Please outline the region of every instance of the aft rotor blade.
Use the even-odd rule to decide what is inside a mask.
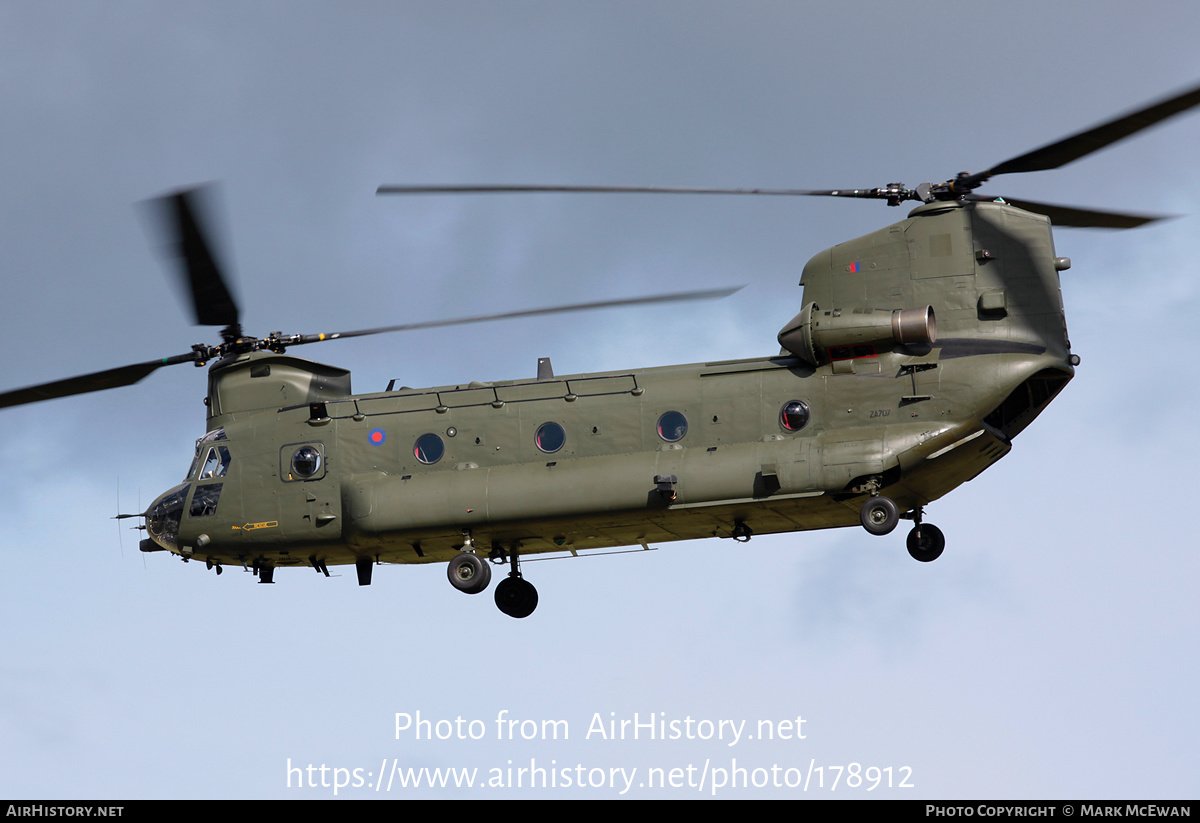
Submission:
[[[1054,226],[1088,228],[1123,229],[1136,228],[1158,220],[1171,219],[1171,215],[1155,215],[1112,212],[1009,198],[1005,196],[1004,201],[1018,208],[1048,216]]]
[[[853,196],[849,190],[826,190],[820,191],[792,189],[657,187],[649,186],[600,186],[578,185],[385,185],[377,187],[377,195],[390,194],[496,194],[519,193],[636,193],[754,195],[787,196]]]
[[[737,287],[665,294],[642,297],[583,303],[449,319],[413,323],[327,334],[313,334],[299,335],[285,342],[287,346],[378,334],[487,322],[497,320],[541,316],[599,309],[675,302],[720,299],[731,295],[745,287]]]
[[[4,408],[75,395],[106,390],[135,384],[162,366],[195,361],[194,352],[163,359],[134,364],[0,393],[0,408]]]
[[[164,254],[177,262],[179,276],[191,298],[196,324],[236,327],[239,319],[239,311],[213,250],[209,222],[202,217],[207,213],[203,201],[211,196],[211,186],[178,191],[149,202],[158,217],[157,233],[166,241]]]
[[[1009,159],[986,171],[973,175],[968,178],[977,184],[995,175],[1055,169],[1121,140],[1200,104],[1200,86],[1189,90],[1022,155]]]

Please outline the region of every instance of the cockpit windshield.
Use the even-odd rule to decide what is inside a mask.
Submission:
[[[147,516],[147,528],[152,539],[162,547],[171,550],[177,548],[179,531],[184,504],[191,484],[184,483],[172,489],[159,498],[152,506]]]

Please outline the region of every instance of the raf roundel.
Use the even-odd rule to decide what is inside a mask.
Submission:
[[[368,438],[369,442],[374,446],[381,446],[386,440],[386,432],[382,429],[377,428],[369,431]]]

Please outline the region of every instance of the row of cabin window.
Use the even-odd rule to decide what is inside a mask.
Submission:
[[[682,440],[688,430],[688,420],[682,412],[668,411],[661,415],[656,424],[657,435],[665,442],[672,443]],[[535,434],[535,443],[538,449],[547,454],[557,453],[566,443],[566,435],[564,428],[556,422],[548,422],[540,425]],[[441,437],[434,433],[426,433],[417,438],[414,444],[414,455],[419,462],[430,465],[438,462],[445,453],[445,445]],[[779,419],[780,424],[786,431],[799,431],[807,424],[810,414],[807,404],[799,400],[791,400],[782,407]]]

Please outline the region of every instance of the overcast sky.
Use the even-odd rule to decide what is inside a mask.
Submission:
[[[378,568],[368,589],[344,566],[329,580],[306,569],[280,570],[272,587],[232,567],[219,579],[201,564],[137,552],[138,534],[109,518],[140,509],[182,477],[204,425],[204,374],[186,365],[160,371],[135,387],[4,411],[0,416],[4,655],[0,655],[0,797],[333,797],[333,788],[299,788],[287,765],[358,769],[372,787],[381,766],[506,770],[534,766],[605,780],[602,787],[422,789],[346,787],[338,797],[617,797],[632,773],[632,797],[708,797],[719,769],[824,769],[825,788],[719,788],[717,797],[1196,797],[1200,730],[1195,505],[1197,369],[1200,113],[1053,172],[1004,178],[986,191],[1080,205],[1183,215],[1135,232],[1058,231],[1057,252],[1074,260],[1062,281],[1078,376],[998,465],[928,508],[949,542],[938,562],[918,565],[905,552],[903,530],[875,539],[860,529],[668,544],[653,552],[527,564],[542,601],[533,617],[517,622],[446,584],[444,566]],[[551,183],[828,188],[936,181],[1001,161],[1200,80],[1196,3],[400,2],[0,3],[0,272],[4,285],[0,390],[178,353],[217,334],[193,327],[134,206],[173,187],[218,180],[226,253],[248,333],[330,331],[674,290],[749,284],[729,300],[342,341],[301,354],[351,369],[356,391],[534,376],[539,355],[564,374],[774,354],[776,331],[800,309],[799,270],[814,253],[902,218],[906,210],[860,201],[598,196],[376,198],[380,183]],[[725,739],[609,741],[587,733],[594,719],[634,719],[710,721]],[[481,720],[483,740],[418,740],[394,718],[419,713],[424,720]],[[497,719],[566,721],[569,740],[497,740]],[[836,769],[885,769],[880,788],[829,786]],[[801,718],[804,739],[759,740],[757,723]],[[652,768],[684,770],[681,788],[648,788]]]

